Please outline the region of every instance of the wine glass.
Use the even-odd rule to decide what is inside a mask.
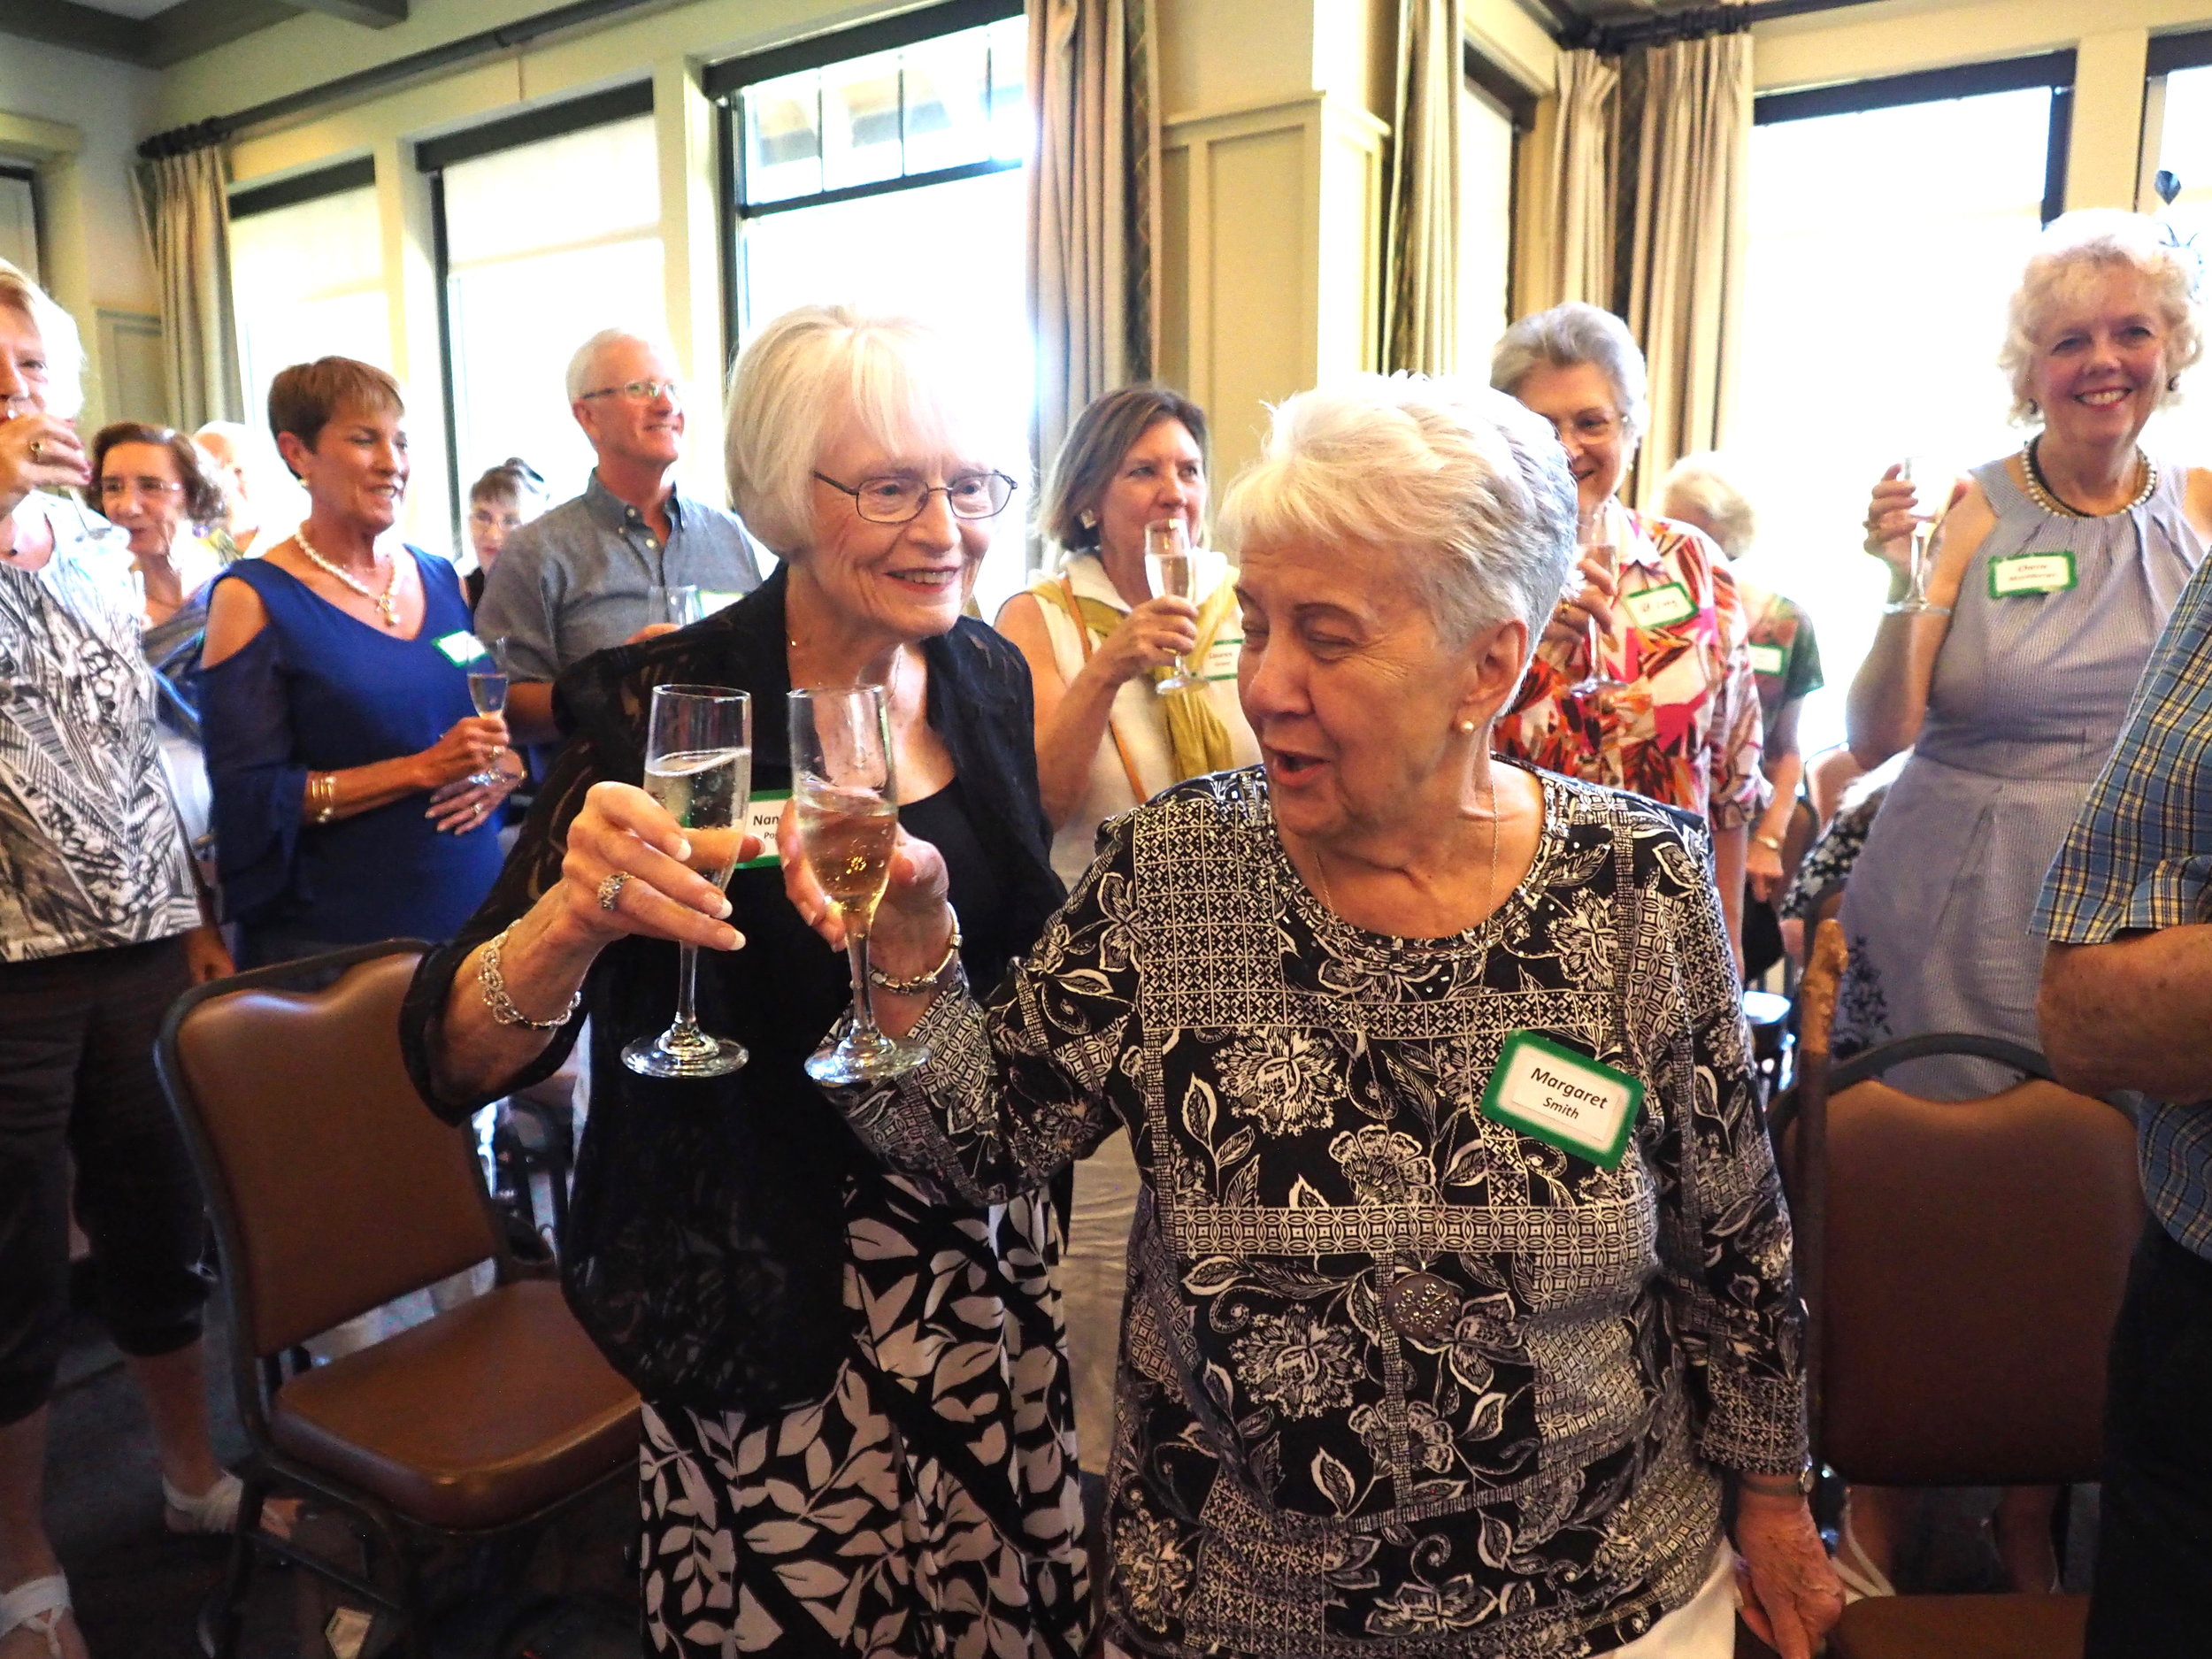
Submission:
[[[1586,579],[1579,566],[1583,559],[1594,559],[1609,574],[1617,575],[1619,536],[1614,503],[1609,500],[1578,516],[1577,567],[1570,573],[1567,599],[1578,596]],[[1608,632],[1594,616],[1586,620],[1586,672],[1569,691],[1577,696],[1593,697],[1624,687],[1625,682],[1612,675],[1607,657]]]
[[[808,1075],[823,1083],[845,1084],[897,1076],[919,1064],[928,1054],[926,1044],[890,1037],[875,1024],[868,985],[867,934],[887,886],[898,826],[892,747],[886,696],[879,686],[795,690],[788,694],[793,794],[799,838],[810,867],[843,920],[854,993],[853,1023],[842,1039],[817,1050],[804,1064]]]
[[[1948,495],[1955,478],[1949,468],[1925,454],[1909,456],[1900,463],[1899,479],[1915,484],[1914,520],[1911,531],[1908,586],[1905,597],[1885,607],[1886,614],[1915,614],[1936,612],[1944,610],[1927,600],[1926,592],[1935,544],[1948,506]]]
[[[648,624],[668,624],[681,629],[704,618],[706,613],[699,588],[695,584],[653,585],[648,588]]]
[[[1156,597],[1174,597],[1195,601],[1195,561],[1188,543],[1186,522],[1179,517],[1150,522],[1146,527],[1146,565],[1152,593]],[[1155,692],[1161,695],[1202,685],[1187,659],[1178,658],[1172,673],[1156,681]]]
[[[467,682],[472,703],[479,717],[503,714],[509,689],[509,676],[505,664],[506,637],[501,636],[480,641],[481,654],[468,664]],[[498,750],[495,750],[483,769],[469,777],[467,782],[476,787],[492,787],[504,780],[496,764]]]
[[[751,714],[749,695],[742,691],[711,686],[663,685],[654,687],[643,783],[647,791],[684,831],[691,845],[690,867],[725,888],[736,863],[749,808],[751,775]],[[680,946],[678,1002],[672,1025],[656,1038],[634,1041],[622,1051],[623,1064],[636,1073],[660,1078],[704,1078],[731,1073],[747,1064],[748,1051],[734,1041],[703,1032],[695,1021],[695,1001],[697,946]]]

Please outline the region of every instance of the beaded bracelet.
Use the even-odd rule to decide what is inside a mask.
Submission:
[[[877,988],[902,995],[920,995],[938,987],[943,981],[949,971],[957,965],[963,941],[956,912],[947,906],[952,919],[952,930],[944,955],[938,964],[926,973],[909,979],[895,979],[884,973],[872,964],[868,971],[868,981]]]
[[[500,964],[500,952],[512,925],[488,941],[480,959],[479,981],[483,1002],[497,1024],[543,1031],[557,1030],[573,1018],[583,1001],[580,987],[572,997],[566,1008],[558,1017],[547,1020],[533,1019],[518,1008],[507,993]]]

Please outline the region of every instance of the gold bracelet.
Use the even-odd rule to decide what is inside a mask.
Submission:
[[[327,825],[334,818],[336,808],[336,787],[334,772],[311,772],[307,780],[306,802],[311,819],[316,825]]]
[[[506,989],[501,968],[500,953],[512,925],[488,941],[480,958],[479,979],[481,999],[497,1024],[543,1031],[557,1030],[572,1019],[582,1002],[581,988],[573,994],[565,1011],[550,1020],[535,1020],[521,1011],[512,1001]]]
[[[1755,843],[1779,853],[1783,849],[1783,840],[1778,836],[1755,833],[1752,838]]]

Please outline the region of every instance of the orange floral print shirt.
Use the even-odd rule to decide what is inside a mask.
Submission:
[[[1496,723],[1496,751],[1563,774],[1624,789],[1706,817],[1717,830],[1748,824],[1763,809],[1770,792],[1761,770],[1762,718],[1741,597],[1718,549],[1701,532],[1676,521],[1625,510],[1627,534],[1619,550],[1620,591],[1616,627],[1602,647],[1606,672],[1621,686],[1587,692],[1574,688],[1591,675],[1587,642],[1541,641],[1516,700]]]

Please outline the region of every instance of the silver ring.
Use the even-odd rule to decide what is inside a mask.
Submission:
[[[600,908],[604,911],[611,912],[617,910],[622,889],[630,879],[629,872],[618,871],[611,873],[603,879],[597,889],[597,901]]]

